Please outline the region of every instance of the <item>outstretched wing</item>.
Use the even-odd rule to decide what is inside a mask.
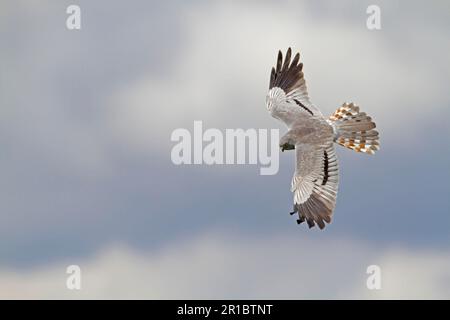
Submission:
[[[311,144],[298,144],[295,146],[296,152],[296,170],[293,177],[291,190],[294,194],[294,213],[298,213],[299,218],[296,222],[300,223],[306,221],[310,228],[317,224],[321,230],[325,227],[325,222],[330,223],[333,212],[335,206],[338,186],[338,165],[333,143],[319,146]]]
[[[283,55],[281,51],[278,52],[278,55],[276,67],[272,67],[269,86],[269,97],[276,96],[278,91],[281,89],[284,94],[285,101],[279,101],[279,103],[287,102],[296,105],[311,115],[323,115],[310,101],[308,95],[306,84],[302,70],[303,68],[303,63],[299,63],[300,55],[301,54],[297,53],[291,63],[291,56],[292,52],[290,47],[289,49],[283,62]]]

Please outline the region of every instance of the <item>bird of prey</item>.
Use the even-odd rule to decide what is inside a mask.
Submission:
[[[358,152],[373,154],[379,149],[379,133],[373,129],[377,126],[366,113],[360,112],[359,107],[352,103],[345,103],[334,112],[329,118],[325,118],[318,108],[311,103],[308,94],[303,72],[303,63],[299,63],[300,56],[298,52],[291,62],[291,48],[289,48],[283,62],[283,55],[279,50],[276,66],[271,69],[269,91],[266,98],[266,105],[271,116],[285,123],[288,128],[287,133],[279,139],[281,151],[288,150],[295,150],[296,156],[296,166],[291,185],[294,203],[292,215],[298,213],[297,223],[307,222],[310,229],[317,224],[320,229],[324,228],[326,223],[330,223],[335,206],[338,187],[338,164],[334,144],[338,144]]]

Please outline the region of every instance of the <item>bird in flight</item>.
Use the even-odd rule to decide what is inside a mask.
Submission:
[[[266,98],[266,105],[271,116],[285,123],[288,128],[287,133],[279,139],[281,151],[288,150],[295,150],[296,158],[296,165],[291,185],[294,203],[292,215],[298,213],[297,223],[307,222],[310,229],[317,224],[320,229],[324,228],[326,223],[330,223],[335,206],[338,187],[338,164],[334,146],[334,142],[357,152],[373,154],[379,149],[379,133],[373,129],[377,126],[366,113],[360,111],[359,107],[352,103],[345,103],[340,107],[328,118],[324,117],[320,110],[311,103],[309,99],[303,72],[303,63],[299,63],[300,56],[298,52],[291,62],[292,48],[288,48],[285,59],[279,50],[276,66],[272,68],[270,78],[269,91]]]

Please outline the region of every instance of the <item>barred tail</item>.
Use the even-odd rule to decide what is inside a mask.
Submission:
[[[359,107],[350,102],[350,104],[344,103],[341,107],[337,109],[333,115],[331,115],[328,121],[333,127],[335,131],[335,142],[343,146],[356,151],[370,154],[374,154],[379,148],[379,133],[373,129],[377,126],[366,113],[359,111]]]

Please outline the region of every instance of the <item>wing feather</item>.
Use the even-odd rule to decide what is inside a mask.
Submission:
[[[269,97],[274,96],[274,94],[270,91],[281,89],[284,93],[285,98],[281,101],[277,101],[277,103],[291,103],[294,108],[299,107],[303,110],[312,115],[322,115],[322,113],[310,102],[307,90],[306,82],[304,78],[303,67],[303,63],[299,62],[300,58],[300,54],[296,53],[291,63],[292,52],[291,48],[288,48],[285,59],[283,61],[283,55],[280,50],[278,54],[276,66],[271,69],[271,72],[269,86]]]
[[[298,222],[300,223],[306,220],[310,228],[317,224],[321,230],[325,227],[325,222],[330,223],[336,201],[338,185],[338,164],[333,144],[330,144],[318,146],[310,144],[298,144],[295,146],[297,159],[296,170],[292,180],[292,185],[291,189],[294,194],[294,213],[297,212],[299,217]]]

